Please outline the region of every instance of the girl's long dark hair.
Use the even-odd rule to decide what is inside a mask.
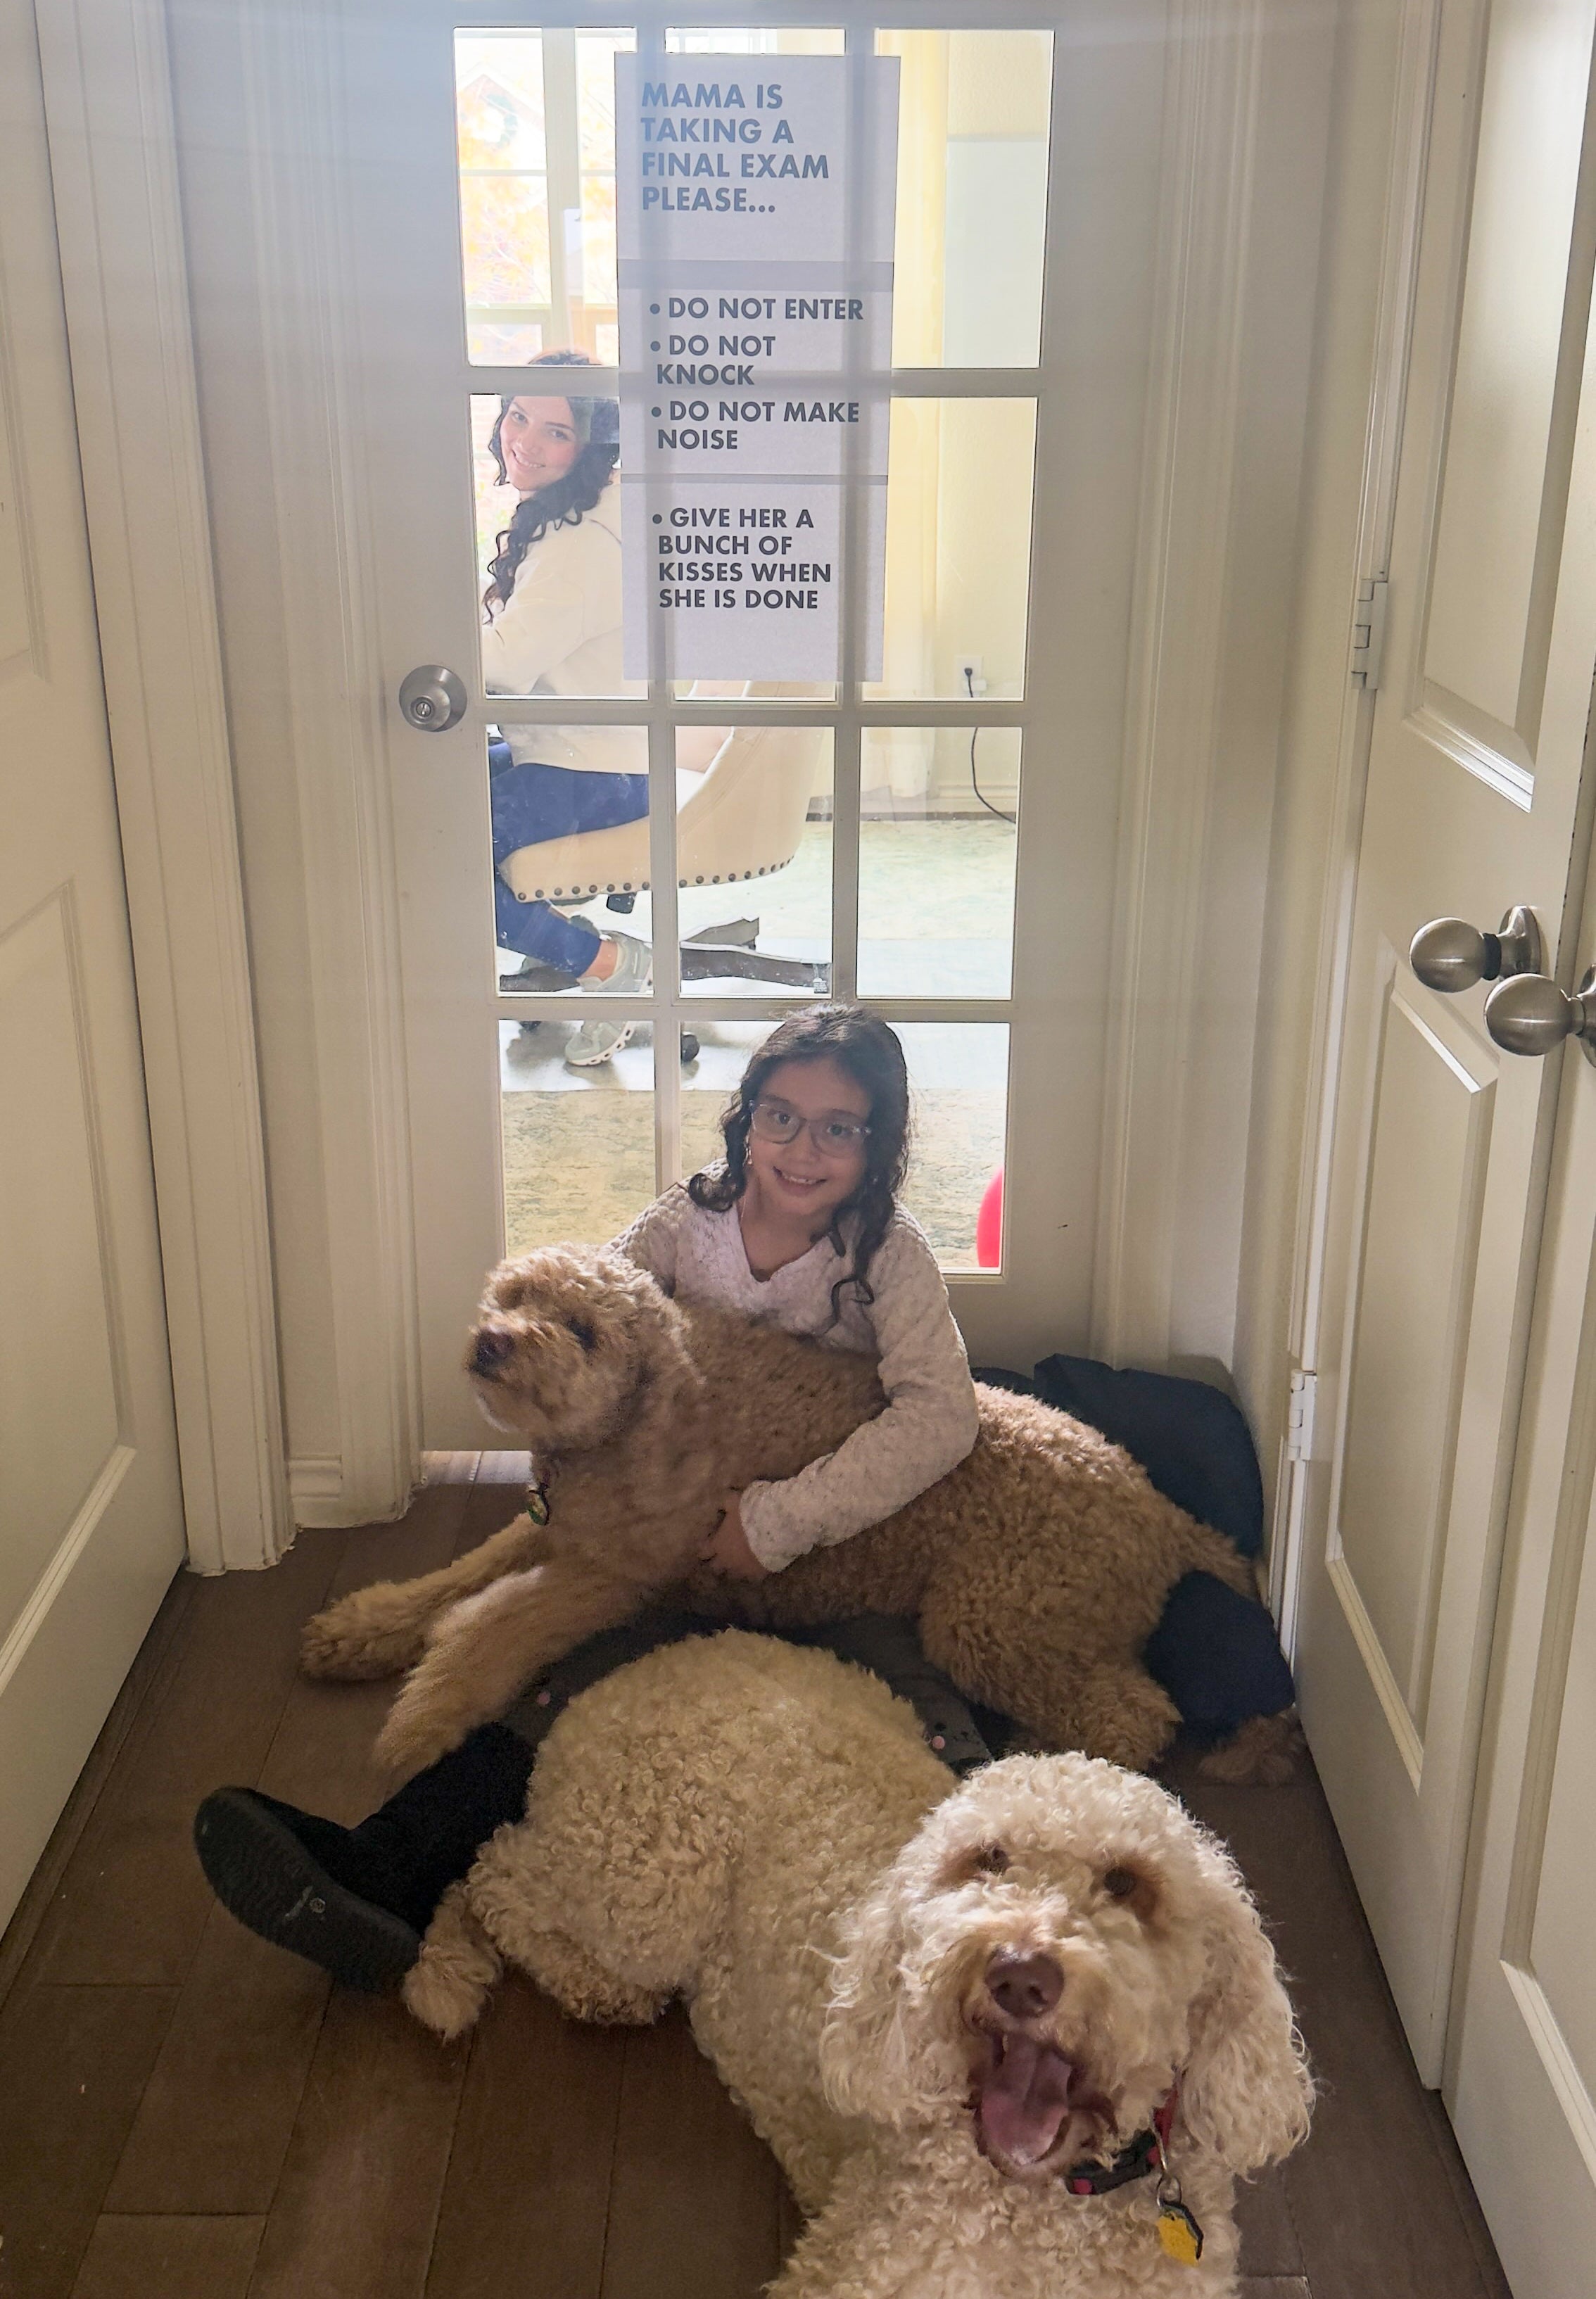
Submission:
[[[495,553],[486,565],[490,579],[482,602],[487,618],[511,596],[518,570],[528,552],[553,527],[579,525],[584,513],[595,508],[616,468],[619,452],[617,443],[589,440],[563,477],[519,501],[507,528],[497,535]],[[503,485],[508,480],[501,443],[502,425],[511,401],[505,397],[487,442]],[[554,352],[539,355],[528,365],[568,368],[592,365],[585,353]]]
[[[837,1254],[848,1250],[841,1225],[844,1216],[857,1216],[858,1229],[849,1266],[831,1289],[833,1324],[840,1316],[844,1289],[850,1287],[860,1306],[869,1306],[876,1298],[869,1281],[869,1267],[891,1225],[908,1167],[910,1150],[909,1087],[902,1048],[893,1029],[866,1008],[849,1006],[811,1008],[778,1025],[754,1055],[720,1121],[726,1150],[722,1166],[694,1174],[686,1184],[692,1202],[707,1211],[727,1212],[747,1190],[747,1148],[753,1110],[773,1070],[784,1063],[833,1059],[869,1095],[869,1109],[866,1166],[858,1186],[835,1210],[826,1235]]]

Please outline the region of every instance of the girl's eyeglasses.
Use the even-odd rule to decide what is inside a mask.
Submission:
[[[751,1129],[763,1139],[779,1145],[790,1145],[806,1127],[816,1150],[823,1156],[838,1159],[860,1151],[870,1130],[867,1123],[839,1116],[805,1120],[798,1113],[781,1102],[761,1100],[755,1103],[751,1115]]]

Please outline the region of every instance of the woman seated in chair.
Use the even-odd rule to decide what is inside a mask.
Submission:
[[[488,443],[502,477],[520,497],[489,565],[482,645],[485,685],[489,694],[614,695],[622,690],[622,598],[618,406],[615,399],[569,394],[561,397],[505,397]],[[649,812],[645,730],[638,726],[512,726],[489,747],[496,941],[501,946],[573,977],[585,991],[636,992],[649,981],[649,946],[628,934],[603,934],[586,919],[566,917],[545,901],[519,900],[497,867],[522,847],[640,819]],[[630,1022],[591,1020],[577,1029],[565,1050],[565,1061],[580,1068],[605,1063],[633,1034]],[[584,353],[566,350],[539,354],[529,366],[569,369],[592,365]]]

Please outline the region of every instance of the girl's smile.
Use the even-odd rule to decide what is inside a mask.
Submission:
[[[581,452],[581,443],[567,400],[518,397],[513,399],[501,419],[499,444],[508,482],[522,495],[529,494],[566,477]]]
[[[836,1211],[858,1189],[866,1164],[866,1136],[852,1130],[869,1125],[870,1096],[836,1061],[828,1058],[781,1063],[763,1081],[761,1106],[789,1113],[799,1124],[791,1140],[771,1141],[754,1125],[747,1140],[747,1188],[741,1208],[744,1243],[752,1267],[772,1270],[805,1251],[828,1228]],[[827,1141],[827,1126],[837,1128],[841,1141]]]

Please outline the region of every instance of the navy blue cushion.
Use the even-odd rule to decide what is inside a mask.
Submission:
[[[1258,1459],[1245,1419],[1232,1398],[1201,1382],[1135,1370],[1118,1371],[1093,1360],[1056,1354],[1036,1365],[1035,1391],[1046,1402],[1097,1429],[1138,1460],[1157,1489],[1192,1515],[1224,1533],[1245,1556],[1259,1554],[1263,1538],[1263,1491]]]
[[[1141,1463],[1155,1487],[1190,1514],[1224,1533],[1248,1556],[1260,1552],[1263,1529],[1262,1484],[1256,1452],[1244,1418],[1231,1398],[1203,1382],[1133,1370],[1119,1372],[1093,1360],[1055,1354],[1038,1365],[1032,1381],[1002,1369],[977,1369],[978,1380],[1035,1396],[1099,1430]],[[1188,1728],[1201,1737],[1223,1738],[1253,1716],[1275,1714],[1294,1702],[1293,1684],[1268,1608],[1206,1573],[1193,1572],[1176,1584],[1143,1656],[1147,1670],[1169,1693]]]

